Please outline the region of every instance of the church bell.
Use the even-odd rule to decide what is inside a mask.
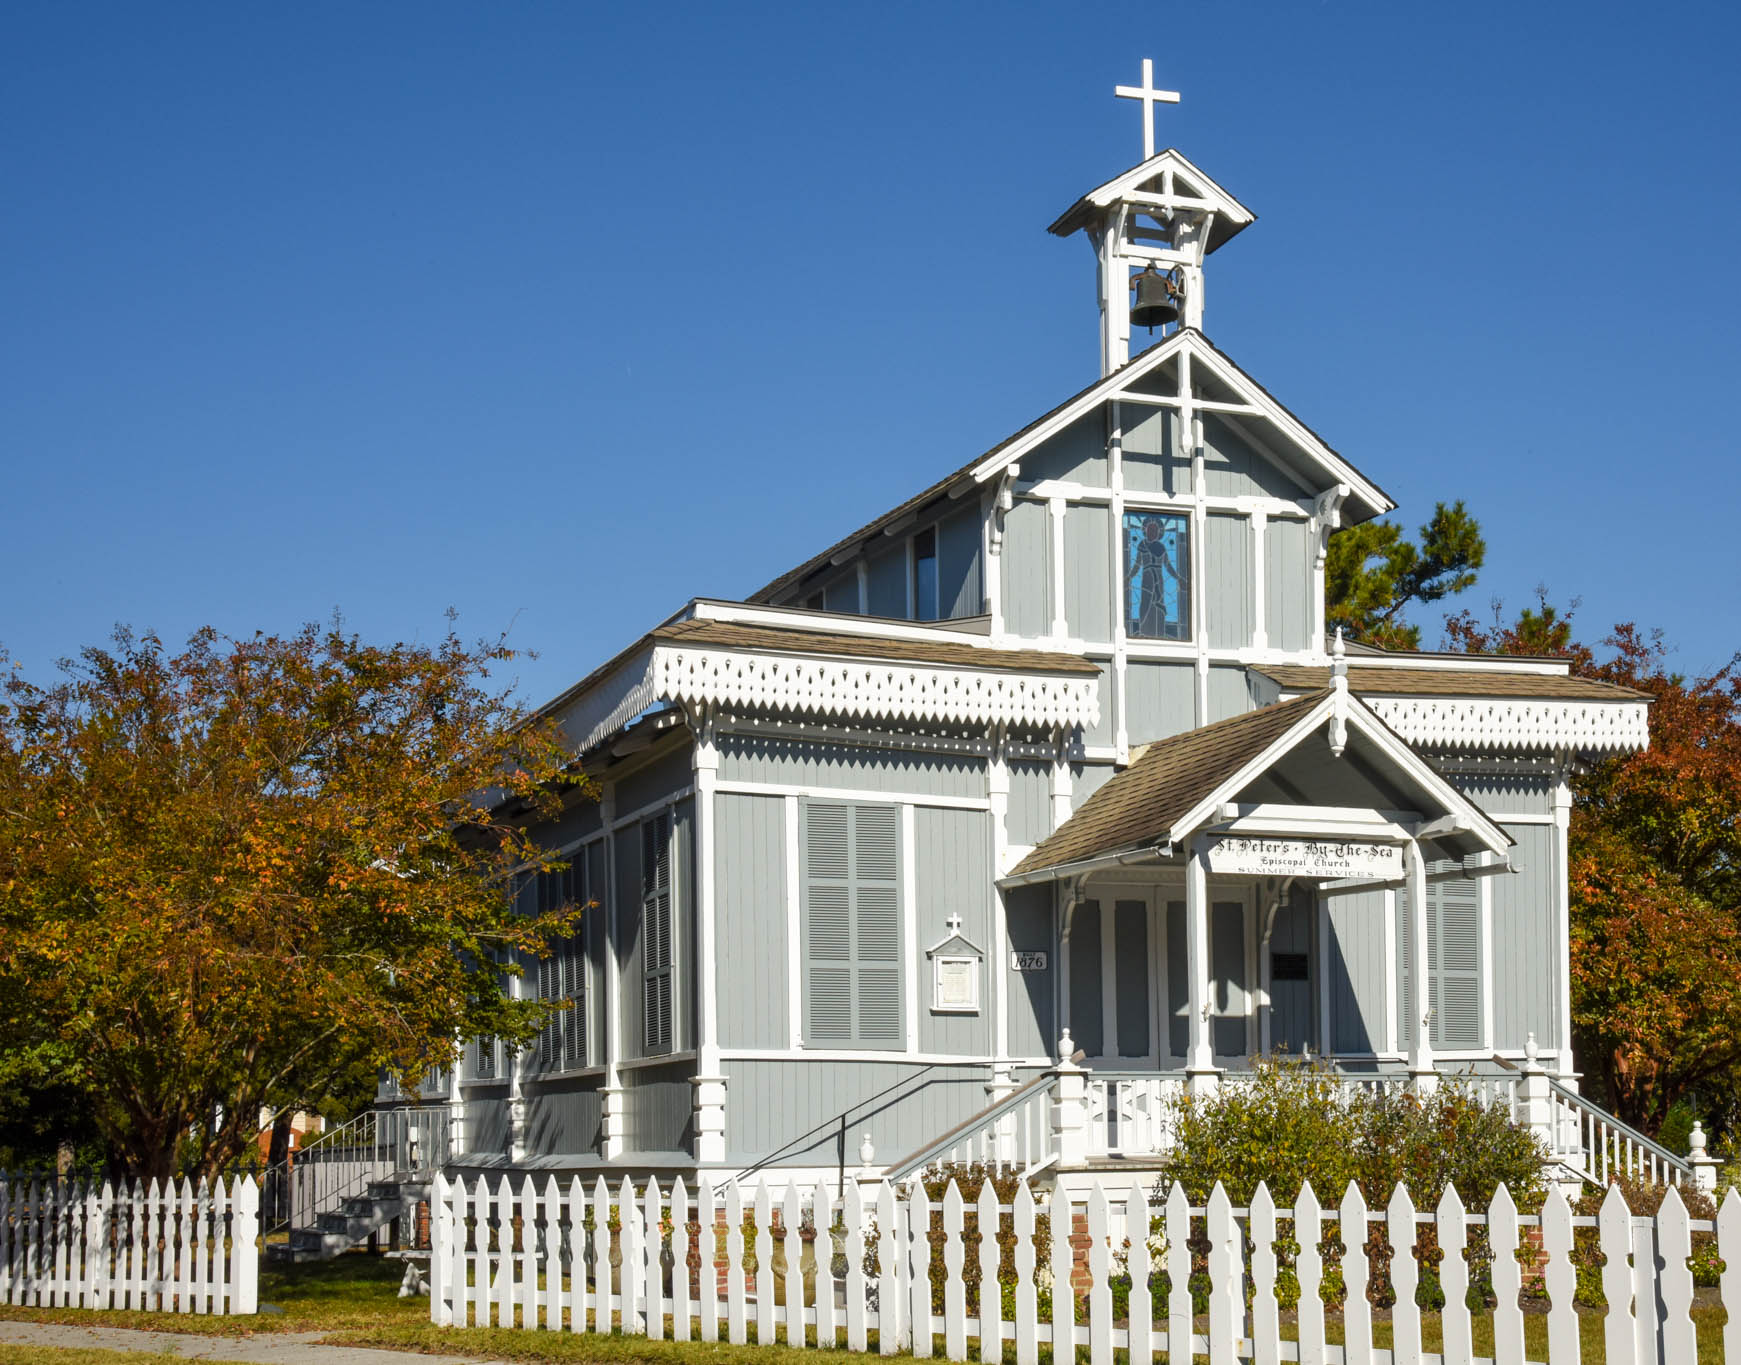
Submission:
[[[1130,314],[1130,321],[1133,326],[1143,326],[1152,331],[1156,327],[1177,321],[1180,315],[1176,300],[1177,288],[1168,277],[1149,268],[1137,275],[1132,283],[1137,293]]]

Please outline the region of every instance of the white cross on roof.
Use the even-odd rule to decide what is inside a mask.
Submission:
[[[1142,86],[1115,85],[1115,96],[1140,100],[1143,104],[1144,124],[1144,150],[1143,157],[1145,161],[1155,156],[1154,110],[1157,103],[1180,103],[1180,94],[1175,91],[1158,90],[1153,86],[1152,59],[1144,58],[1142,65]]]
[[[959,935],[963,927],[964,923],[962,917],[958,914],[951,914],[946,920],[946,926],[952,934]]]

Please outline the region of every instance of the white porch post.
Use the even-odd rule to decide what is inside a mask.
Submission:
[[[601,1094],[602,1105],[600,1155],[606,1161],[620,1160],[626,1149],[626,1100],[619,1063],[622,1057],[622,988],[618,949],[619,944],[617,841],[613,824],[616,814],[615,783],[607,781],[600,783],[599,813],[606,834],[605,977],[605,1000],[602,1012],[605,1074]]]
[[[1186,868],[1186,943],[1188,970],[1188,1030],[1187,1071],[1192,1094],[1214,1093],[1219,1076],[1214,1065],[1210,1019],[1211,995],[1208,922],[1207,841],[1200,836],[1192,841]]]
[[[1409,1068],[1414,1087],[1423,1094],[1436,1088],[1437,1078],[1430,1041],[1431,995],[1429,984],[1427,890],[1425,863],[1418,840],[1412,838],[1403,846],[1412,931],[1410,972],[1413,984],[1414,1029],[1409,1056]]]
[[[719,759],[712,714],[698,717],[694,763],[696,958],[699,980],[696,1074],[691,1078],[695,1160],[701,1165],[719,1165],[725,1161],[727,1078],[724,1074],[718,1044],[716,934],[715,800]]]

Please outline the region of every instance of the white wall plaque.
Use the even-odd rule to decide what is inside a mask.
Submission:
[[[1223,836],[1210,844],[1207,857],[1209,872],[1227,875],[1295,876],[1334,879],[1394,880],[1403,877],[1403,855],[1400,845],[1347,841]]]
[[[934,995],[932,1007],[934,1012],[978,1013],[979,1007],[979,958],[963,956],[938,956],[933,958],[934,976]]]

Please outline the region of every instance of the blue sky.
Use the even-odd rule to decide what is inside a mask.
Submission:
[[[1258,212],[1259,222],[1209,261],[1205,331],[1397,501],[1411,528],[1441,499],[1464,497],[1487,531],[1490,560],[1467,604],[1579,596],[1586,634],[1628,618],[1665,629],[1689,672],[1716,667],[1741,643],[1734,402],[1741,338],[1734,6],[1589,4],[621,5],[111,5],[13,2],[0,14],[0,459],[7,566],[0,641],[33,675],[122,622],[178,639],[197,627],[285,630],[336,608],[370,638],[434,637],[451,605],[468,635],[502,631],[542,656],[519,675],[529,700],[546,698],[693,595],[741,596],[995,442],[1095,376],[1097,352],[1090,252],[1043,229],[1075,196],[1139,159],[1140,113],[1110,93],[1149,57],[1184,103],[1158,111],[1160,133]]]

